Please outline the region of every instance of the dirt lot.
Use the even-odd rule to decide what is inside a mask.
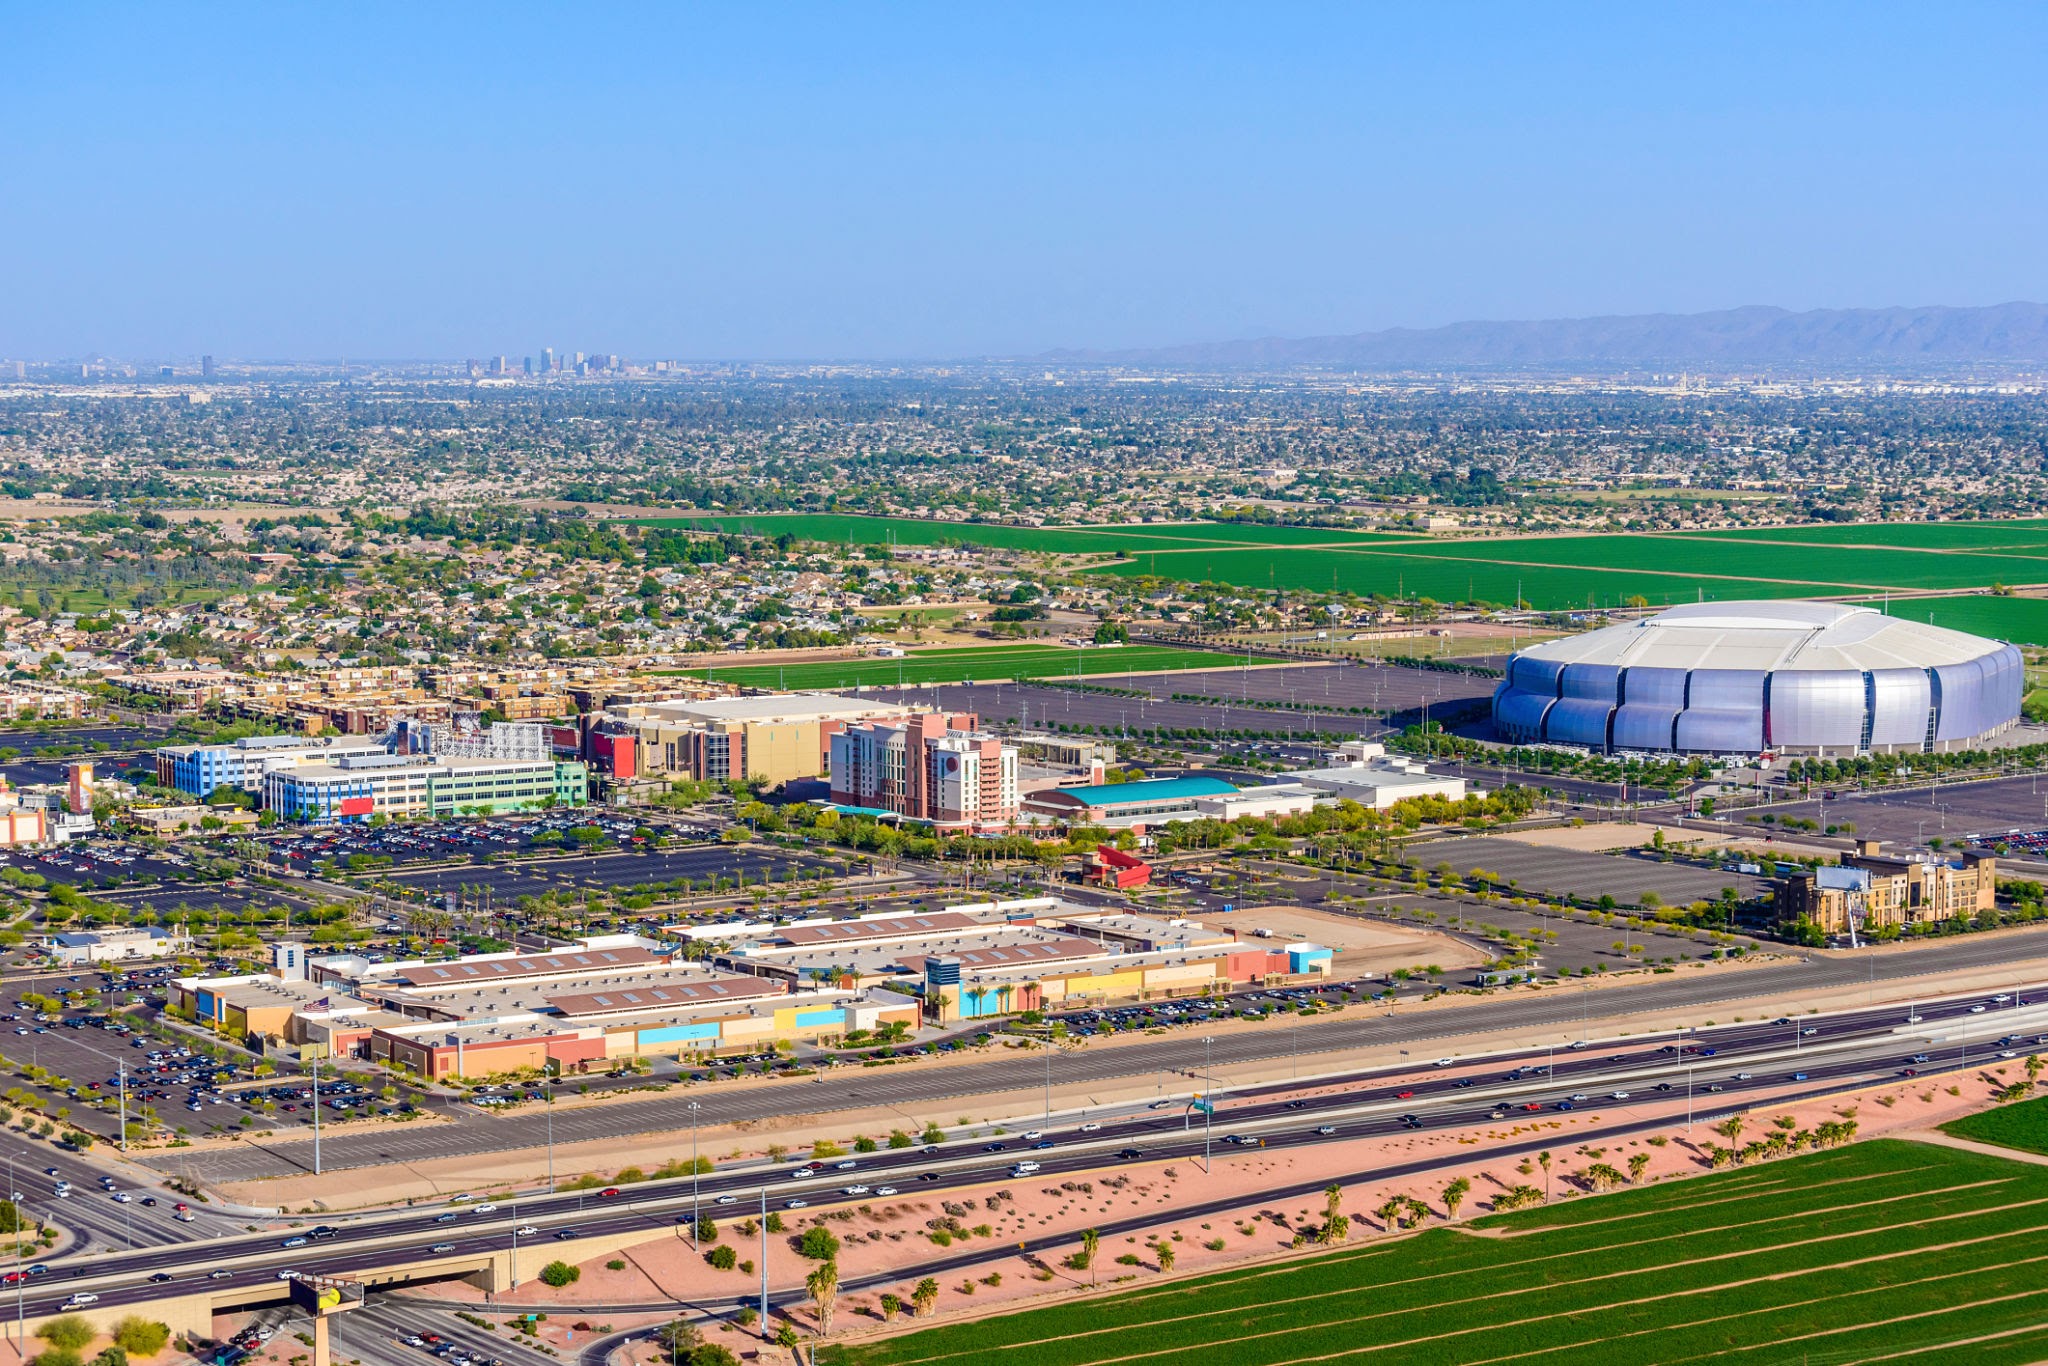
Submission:
[[[1451,972],[1487,962],[1489,956],[1463,941],[1443,933],[1361,920],[1297,906],[1258,906],[1230,912],[1202,912],[1202,921],[1221,929],[1232,929],[1245,939],[1258,927],[1273,930],[1272,944],[1304,940],[1333,950],[1333,977],[1342,980],[1364,975],[1381,976],[1395,969],[1432,962]]]

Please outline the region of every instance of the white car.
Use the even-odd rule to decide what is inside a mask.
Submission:
[[[1610,1093],[1610,1098],[1616,1100],[1624,1100],[1628,1098],[1630,1093],[1625,1090],[1617,1090]]]
[[[1042,1131],[1037,1130],[1025,1131],[1022,1137],[1025,1141],[1036,1141],[1044,1137]]]
[[[531,1237],[536,1236],[541,1232],[536,1226],[528,1225],[524,1225],[515,1229],[515,1235],[522,1237]]]
[[[808,1202],[800,1198],[785,1202],[785,1209],[798,1209],[807,1207]]]
[[[475,1207],[473,1213],[480,1215],[485,1215],[497,1212],[498,1206],[494,1203],[484,1203]]]
[[[1998,1056],[2002,1059],[2011,1059],[2017,1056],[2014,1050],[2007,1049],[2000,1052]]]
[[[817,1176],[816,1170],[810,1167],[801,1167],[791,1173],[791,1179],[807,1179]]]
[[[843,1189],[843,1194],[850,1196],[857,1196],[870,1194],[870,1187],[863,1184],[854,1184]]]
[[[1976,1004],[1968,1008],[1968,1013],[1974,1014],[1985,1013],[1986,1007],[1982,1004]]]
[[[1447,1057],[1436,1060],[1435,1066],[1440,1067],[1448,1067],[1453,1065],[1453,1060]]]
[[[1102,1126],[1098,1123],[1091,1122],[1082,1124],[1079,1128],[1078,1132],[1087,1133],[1098,1132]]]
[[[883,1185],[875,1188],[874,1193],[878,1196],[895,1196],[898,1192],[896,1187]]]
[[[718,1196],[715,1203],[719,1205],[729,1205],[737,1203],[737,1196],[730,1194]]]
[[[97,1303],[98,1295],[89,1293],[81,1292],[72,1294],[67,1301],[67,1307],[82,1306]]]

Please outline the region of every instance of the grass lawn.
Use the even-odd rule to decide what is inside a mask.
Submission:
[[[2038,1153],[2048,1153],[2048,1096],[2011,1104],[1969,1115],[1941,1126],[1943,1131],[1958,1137]]]
[[[1451,1227],[1283,1263],[1157,1285],[1148,1262],[1122,1294],[917,1332],[867,1345],[826,1348],[829,1366],[1109,1366],[1266,1366],[1302,1362],[1745,1363],[1883,1361],[2026,1363],[2048,1355],[2048,1168],[1912,1143],[1876,1140],[1839,1150],[1470,1222],[1501,1237],[1477,1237]]]
[[[670,671],[753,687],[799,689],[831,689],[898,684],[919,684],[1022,678],[1082,677],[1225,667],[1241,662],[1244,656],[1160,646],[1073,649],[1040,645],[1013,645],[922,650],[900,659],[866,657],[784,665],[742,665],[706,670]]]

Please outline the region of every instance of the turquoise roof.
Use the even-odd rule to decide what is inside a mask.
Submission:
[[[1062,788],[1057,790],[1088,806],[1094,807],[1220,795],[1237,791],[1236,785],[1219,778],[1203,776],[1189,776],[1176,778],[1143,780],[1118,784],[1107,784],[1077,788]]]

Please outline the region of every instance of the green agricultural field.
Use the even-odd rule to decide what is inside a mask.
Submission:
[[[2048,584],[2048,521],[1892,523],[1651,534],[1593,534],[1453,539],[1266,525],[1202,524],[1032,528],[846,515],[793,513],[642,519],[649,524],[751,532],[846,544],[975,545],[1035,552],[1117,557],[1090,572],[1268,589],[1320,591],[1509,604],[1518,590],[1533,607],[1551,610],[1611,606],[1638,595],[1653,605],[1742,598],[1859,597],[1890,591],[1951,591]],[[2048,643],[2048,628],[2033,626],[2025,608],[2006,609],[2016,625],[1986,633],[2031,643]]]
[[[1835,524],[1686,533],[1712,538],[1838,546],[1846,545],[1939,550],[1984,550],[2016,546],[2048,547],[2048,519],[1919,523]]]
[[[1976,595],[1892,600],[1888,605],[1877,602],[1866,604],[1887,609],[1891,615],[2023,644],[2048,645],[2048,599]]]
[[[1644,1363],[2038,1362],[2048,1355],[2048,1168],[1925,1145],[1879,1140],[1835,1151],[1471,1222],[1493,1238],[1451,1228],[1265,1266],[1156,1285],[1150,1257],[1123,1292],[823,1352],[829,1366],[1272,1366],[1287,1363]]]
[[[806,540],[847,545],[966,545],[1061,554],[1116,555],[1119,551],[1271,545],[1372,544],[1406,539],[1385,534],[1297,527],[1223,524],[1132,525],[1116,527],[1030,527],[942,522],[843,514],[775,513],[632,519],[649,526],[742,533],[772,537],[787,533]]]
[[[2036,1153],[2048,1153],[2048,1096],[1972,1114],[1941,1126],[1944,1132],[1963,1138]]]
[[[1211,581],[1262,589],[1340,591],[1393,598],[1426,596],[1448,604],[1474,600],[1509,605],[1519,588],[1524,599],[1542,610],[1614,606],[1637,594],[1656,607],[1692,601],[1851,595],[1864,590],[1837,581],[1766,582],[1740,577],[1744,565],[1722,562],[1712,575],[1694,572],[1525,564],[1382,551],[1223,549],[1198,553],[1138,553],[1131,561],[1102,567],[1099,572],[1128,577],[1161,576],[1197,582]]]
[[[671,671],[751,687],[809,690],[1018,678],[1083,677],[1228,667],[1242,661],[1243,657],[1206,651],[1152,646],[1092,647],[1080,650],[1038,644],[922,650],[900,659],[868,657],[784,665],[746,665],[704,670]]]

